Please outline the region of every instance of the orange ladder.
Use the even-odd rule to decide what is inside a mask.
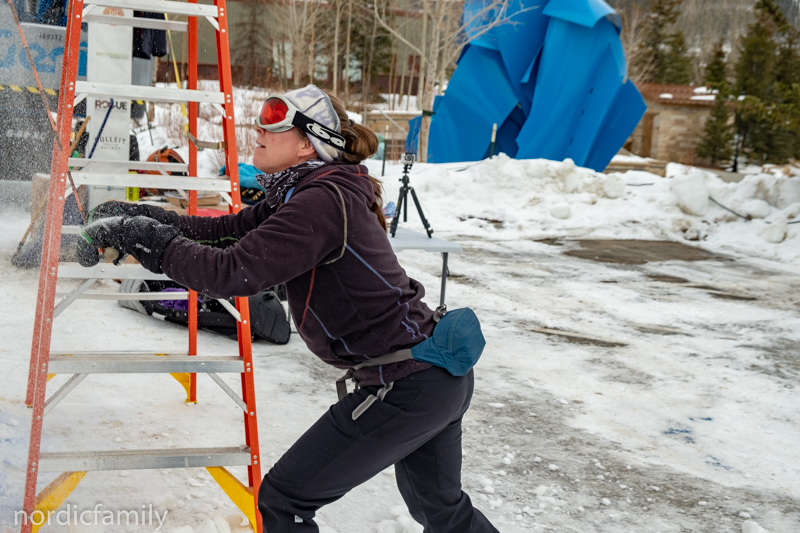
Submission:
[[[189,330],[188,351],[178,354],[165,354],[155,350],[147,352],[51,352],[53,320],[78,298],[116,300],[158,298],[154,295],[91,292],[87,289],[101,279],[168,279],[163,275],[153,274],[137,264],[102,263],[87,269],[75,263],[58,263],[62,233],[77,233],[78,227],[62,227],[67,182],[74,188],[85,185],[189,190],[189,215],[196,215],[198,191],[218,191],[235,214],[241,207],[238,173],[226,0],[214,0],[214,5],[164,0],[70,0],[57,117],[57,141],[54,145],[26,402],[33,409],[21,533],[35,533],[41,527],[42,517],[57,509],[89,471],[205,467],[250,521],[256,532],[262,532],[261,517],[257,507],[258,488],[261,481],[248,303],[246,298],[236,298],[236,306],[227,306],[237,320],[238,356],[197,356],[197,300],[195,292],[171,293],[170,299],[187,298],[189,303]],[[44,417],[90,373],[171,373],[187,389],[187,402],[196,402],[196,373],[206,373],[244,410],[244,444],[228,448],[197,448],[41,453]],[[188,104],[189,164],[90,160],[68,157],[74,106],[88,96]],[[77,80],[81,23],[127,25],[136,27],[188,32],[188,89],[123,85]],[[197,31],[199,18],[205,18],[216,29],[220,91],[197,91]],[[213,106],[223,115],[224,140],[218,144],[196,140],[199,103]],[[214,179],[197,178],[197,147],[225,150],[226,176]],[[188,17],[188,22],[122,17],[99,14],[103,7],[130,9]],[[48,378],[60,373],[73,375],[61,388],[46,398]],[[221,372],[241,374],[241,397],[216,374]],[[68,294],[56,294],[57,279],[83,280]],[[37,494],[38,473],[63,472]],[[231,474],[226,466],[248,466],[247,485]],[[130,170],[158,171],[162,174],[131,174]],[[105,171],[92,172],[92,163],[104,164]],[[167,176],[167,172],[189,172],[187,177]],[[112,162],[118,173],[106,171]]]

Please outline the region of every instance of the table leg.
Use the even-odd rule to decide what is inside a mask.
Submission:
[[[442,278],[440,297],[440,305],[445,305],[445,299],[446,281],[449,274],[448,269],[448,253],[443,251],[442,255],[443,259]]]

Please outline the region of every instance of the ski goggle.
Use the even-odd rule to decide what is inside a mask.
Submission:
[[[260,112],[255,121],[258,127],[273,133],[285,132],[294,127],[298,127],[302,131],[339,150],[346,151],[346,140],[341,134],[315,121],[301,112],[292,103],[282,96],[274,95],[266,98]]]

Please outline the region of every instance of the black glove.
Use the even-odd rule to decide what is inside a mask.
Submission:
[[[101,255],[98,248],[113,248],[119,251],[119,257],[115,260],[116,264],[127,254],[131,255],[147,269],[156,273],[162,273],[161,266],[161,259],[164,250],[171,240],[180,234],[180,230],[175,227],[160,223],[148,217],[138,216],[130,218],[118,216],[98,220],[84,227],[81,232],[82,239],[77,240],[77,257],[80,264],[85,267],[90,267],[95,265],[99,262]]]
[[[180,215],[157,206],[116,201],[108,201],[99,205],[92,210],[89,215],[89,223],[104,218],[122,216],[129,217],[146,216],[162,224],[165,224],[180,228]]]

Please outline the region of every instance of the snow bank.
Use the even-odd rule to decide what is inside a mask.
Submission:
[[[415,164],[410,176],[431,226],[440,234],[467,235],[505,239],[582,238],[643,239],[701,241],[705,248],[728,253],[744,252],[787,262],[800,262],[800,243],[794,223],[800,216],[800,170],[793,167],[764,167],[764,172],[748,174],[740,183],[726,183],[710,171],[672,163],[667,166],[667,178],[641,171],[605,174],[576,166],[573,161],[515,160],[503,154],[477,163]],[[384,201],[396,201],[401,166],[389,165],[384,180],[386,191]],[[414,209],[410,213],[408,226],[422,228]],[[381,162],[368,162],[373,175],[380,176]]]
[[[703,175],[699,173],[694,173],[681,176],[676,176],[671,183],[671,191],[675,194],[678,206],[687,214],[701,216],[706,214],[708,210],[709,197],[709,193],[705,183]]]

